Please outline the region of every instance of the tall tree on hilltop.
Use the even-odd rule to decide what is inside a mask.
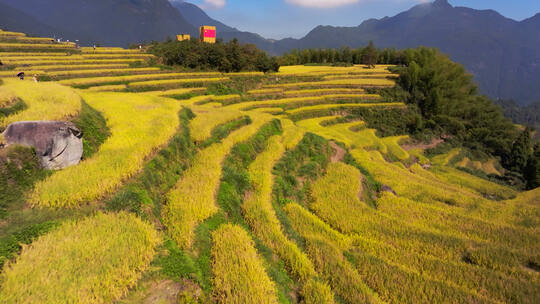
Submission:
[[[375,47],[373,41],[370,41],[369,44],[364,50],[362,61],[363,64],[368,65],[369,68],[374,68],[377,63],[378,55],[377,49]]]

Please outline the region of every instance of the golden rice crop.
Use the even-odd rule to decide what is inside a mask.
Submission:
[[[155,72],[159,72],[161,69],[153,67],[141,68],[126,68],[123,67],[119,68],[114,68],[116,69],[111,68],[101,69],[76,70],[54,71],[46,73],[51,76],[64,76],[75,77],[84,75],[88,76],[103,75],[126,74],[141,73]]]
[[[32,68],[34,69],[46,71],[57,71],[80,70],[85,70],[106,69],[129,68],[129,64],[116,64],[80,64],[58,65],[33,65]]]
[[[312,96],[334,94],[361,94],[366,93],[364,89],[339,88],[338,88],[330,88],[326,89],[314,89],[294,90],[286,91],[282,92],[286,95],[291,96],[311,95],[309,96]]]
[[[310,209],[317,215],[323,219],[332,226],[336,227],[339,231],[344,232],[353,231],[356,223],[349,221],[347,214],[355,216],[359,216],[359,214],[365,213],[368,206],[359,199],[362,192],[362,184],[363,178],[357,168],[339,162],[330,164],[325,175],[313,184],[312,192],[313,200],[310,205]]]
[[[237,94],[232,94],[228,95],[221,95],[212,97],[212,101],[219,102],[228,102],[237,100],[241,99],[241,96]]]
[[[39,52],[0,52],[0,58],[15,57],[42,57],[63,56],[68,56],[68,54],[67,53],[57,52],[51,52],[47,53]]]
[[[253,95],[264,95],[269,94],[267,95],[275,94],[279,94],[283,93],[283,90],[279,89],[255,89],[257,90],[252,90],[248,91],[248,94]]]
[[[45,44],[54,42],[54,38],[38,37],[23,37],[19,36],[17,37],[16,37],[15,41],[19,42],[30,43],[45,43]]]
[[[294,243],[287,239],[281,230],[281,225],[276,215],[272,205],[272,189],[273,185],[272,170],[277,160],[279,160],[286,150],[281,136],[274,136],[269,139],[266,149],[261,153],[257,157],[248,168],[248,173],[254,189],[251,193],[247,194],[242,205],[243,213],[246,220],[254,234],[267,246],[279,255],[284,261],[289,272],[295,277],[302,281],[304,281],[315,276],[315,271],[310,261],[299,249]]]
[[[30,196],[30,201],[34,206],[53,207],[75,207],[83,203],[98,199],[117,188],[123,181],[136,173],[142,168],[145,158],[151,154],[155,149],[167,143],[176,131],[179,124],[178,115],[180,105],[172,100],[143,95],[120,93],[93,93],[84,90],[81,94],[88,104],[103,114],[111,131],[111,136],[103,143],[98,152],[88,159],[83,161],[78,165],[56,172],[43,181],[38,182]]]
[[[335,140],[343,143],[348,147],[360,147],[377,149],[385,154],[389,151],[381,139],[376,136],[376,130],[365,128],[365,123],[360,121],[355,121],[347,123],[342,123],[330,125],[325,127],[321,126],[322,122],[333,120],[337,116],[326,116],[322,117],[298,121],[297,124],[307,130],[330,140]]]
[[[93,54],[83,53],[82,57],[86,59],[119,59],[123,58],[136,59],[145,59],[154,58],[156,57],[152,54],[138,53],[116,54]]]
[[[328,80],[322,81],[304,82],[286,83],[271,85],[267,85],[263,87],[268,88],[276,88],[299,87],[330,87],[334,86],[353,87],[390,87],[395,85],[395,82],[393,80],[385,79],[378,79],[360,78],[355,79],[348,79]]]
[[[20,43],[0,43],[0,48],[3,49],[57,49],[74,49],[74,45],[58,44],[40,44]]]
[[[447,165],[452,159],[456,157],[461,153],[461,149],[457,148],[455,148],[448,152],[447,153],[438,155],[432,158],[432,163],[436,165]]]
[[[389,137],[381,138],[381,140],[387,148],[389,153],[401,161],[408,160],[410,157],[409,153],[402,148],[399,143],[404,140],[406,140],[410,138],[407,136],[392,136],[394,137]]]
[[[334,295],[331,290],[330,286],[318,280],[312,279],[307,282],[303,287],[301,291],[301,294],[303,298],[303,303],[310,304],[315,304],[322,303],[331,304],[335,303],[334,299]]]
[[[18,78],[17,75],[20,72],[26,72],[24,73],[28,76],[33,75],[42,75],[47,74],[43,71],[37,70],[18,69],[14,69],[16,70],[0,71],[0,78]]]
[[[121,82],[126,82],[144,81],[166,79],[187,77],[204,75],[205,74],[189,73],[164,73],[160,74],[135,75],[121,76],[101,77],[85,78],[65,80],[59,82],[66,85],[75,86],[86,86],[95,85],[116,83]]]
[[[4,31],[0,30],[0,36],[7,36],[20,37],[24,37],[27,35],[24,33],[16,32]]]
[[[387,72],[390,66],[386,65],[378,65],[373,69],[367,69],[366,66],[362,66],[358,65],[350,67],[343,67],[321,66],[311,66],[297,65],[295,66],[282,66],[278,74],[283,75],[302,75],[304,74],[316,76],[320,76],[336,74],[363,73]]]
[[[382,303],[378,297],[362,280],[351,264],[347,260],[342,252],[344,246],[349,247],[349,239],[327,226],[326,224],[296,203],[289,203],[284,209],[290,219],[291,225],[300,235],[306,239],[306,247],[307,253],[315,265],[322,277],[328,280],[334,292],[349,303]]]
[[[83,54],[104,54],[102,53],[111,54],[140,54],[141,52],[140,50],[130,49],[125,49],[118,47],[99,47],[94,50],[93,47],[82,47],[81,50]]]
[[[340,110],[350,108],[374,107],[402,107],[406,106],[402,103],[368,103],[360,104],[348,103],[343,104],[325,104],[305,107],[294,109],[287,111],[288,114],[296,114],[305,112],[309,112],[323,110],[327,110],[331,109]]]
[[[245,116],[245,114],[241,112],[237,111],[223,110],[222,109],[211,111],[205,108],[201,107],[194,107],[193,110],[197,116],[191,120],[189,126],[191,134],[192,139],[196,142],[202,142],[210,137],[213,129],[219,125],[235,120],[241,117]]]
[[[58,65],[81,64],[122,64],[122,63],[126,64],[138,62],[142,60],[136,59],[78,59],[66,57],[60,58],[43,59],[31,60],[27,59],[21,60],[6,60],[5,64],[16,65],[26,65],[30,66],[35,65]]]
[[[357,74],[337,75],[328,75],[323,77],[324,80],[328,80],[347,79],[356,79],[360,78],[365,79],[370,79],[383,78],[381,79],[392,77],[396,78],[399,77],[399,74],[394,74],[390,73],[386,72],[388,73],[382,73],[362,74]]]
[[[77,115],[81,108],[81,99],[79,95],[71,89],[52,82],[45,82],[35,83],[32,81],[25,81],[5,79],[2,87],[12,92],[18,97],[23,100],[27,107],[25,110],[6,117],[0,118],[0,128],[4,128],[11,123],[19,121],[34,120],[62,120]]]
[[[10,89],[5,86],[0,86],[0,108],[1,108],[9,106],[14,103],[17,99],[17,95]]]
[[[217,78],[198,78],[174,79],[156,80],[148,81],[130,82],[128,87],[163,87],[180,85],[188,83],[204,83],[221,82],[229,80],[229,78],[221,77]]]
[[[291,120],[285,119],[281,119],[281,121],[283,132],[283,143],[286,150],[290,150],[296,147],[298,143],[302,140],[305,134],[305,130],[296,126]]]
[[[126,89],[128,87],[124,84],[120,85],[108,85],[92,87],[88,88],[87,90],[94,92],[98,92],[115,91],[122,91]]]
[[[475,191],[482,194],[496,198],[510,199],[516,195],[516,191],[508,187],[494,183],[453,168],[448,167],[434,166],[431,171],[433,173],[441,180]]]
[[[233,72],[229,73],[225,73],[223,74],[229,77],[247,77],[258,76],[262,76],[265,74],[262,72]]]
[[[253,241],[245,230],[238,226],[229,224],[225,224],[212,233],[212,251],[213,293],[216,303],[278,303],[276,287],[274,283],[268,276],[254,246],[255,245]]]
[[[408,223],[433,229],[448,233],[453,233],[471,239],[479,241],[487,241],[494,244],[505,245],[509,245],[515,248],[532,248],[536,243],[540,241],[540,237],[536,236],[526,229],[519,227],[513,227],[495,222],[491,222],[471,216],[465,214],[461,214],[450,208],[443,208],[427,204],[420,204],[403,197],[397,197],[386,192],[377,201],[377,211],[381,212],[395,218],[403,217],[408,219]]]
[[[200,88],[183,88],[166,90],[152,91],[147,91],[139,93],[141,94],[145,94],[150,95],[168,97],[166,96],[182,95],[190,93],[202,93],[206,91],[206,88],[202,87]]]
[[[0,291],[0,297],[4,303],[113,303],[127,293],[129,288],[135,285],[142,274],[149,265],[155,253],[155,248],[159,241],[158,235],[151,225],[128,213],[109,214],[97,213],[99,214],[77,221],[65,222],[61,227],[37,239],[29,246],[25,246],[16,261],[8,265],[1,275],[2,285]]]
[[[183,177],[179,180],[177,184],[167,195],[167,205],[163,208],[162,217],[164,222],[173,238],[181,248],[190,248],[193,240],[194,230],[197,225],[217,212],[217,207],[215,203],[215,198],[216,190],[219,185],[222,173],[221,163],[235,144],[246,140],[255,134],[261,126],[271,120],[272,116],[252,113],[251,116],[253,122],[249,125],[243,127],[233,132],[226,138],[219,143],[214,144],[203,150],[195,157],[193,166],[185,171]]]
[[[321,103],[335,101],[364,101],[380,99],[380,95],[374,94],[336,94],[334,95],[312,96],[268,100],[258,101],[250,101],[239,103],[228,106],[229,108],[240,109],[249,109],[259,107],[279,107],[292,108],[307,105],[319,104]]]
[[[281,108],[271,107],[264,107],[260,108],[256,108],[250,111],[261,113],[275,114],[273,115],[275,115],[283,113],[285,111]]]
[[[419,164],[424,165],[430,163],[430,160],[426,157],[424,156],[424,152],[423,150],[418,148],[419,149],[412,149],[406,152],[410,153],[409,154],[417,159]]]
[[[386,242],[380,242],[359,236],[355,236],[354,241],[355,248],[352,254],[357,255],[358,250],[379,259],[374,261],[381,266],[381,261],[391,265],[400,265],[404,269],[409,269],[428,277],[433,278],[440,282],[446,282],[450,284],[454,284],[462,290],[472,294],[477,294],[499,302],[534,303],[539,296],[539,292],[534,283],[521,278],[509,276],[502,273],[486,269],[465,263],[457,263],[440,259],[424,254],[416,254],[404,250],[400,250]],[[418,293],[419,288],[407,288],[414,284],[400,284],[405,291]],[[374,273],[381,273],[382,268],[379,268],[365,275],[370,276]],[[404,274],[398,269],[394,269],[394,274],[387,275]],[[393,293],[400,293],[393,291],[387,296],[391,297]],[[359,268],[359,272],[364,271]]]

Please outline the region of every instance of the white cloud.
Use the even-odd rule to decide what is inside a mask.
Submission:
[[[362,0],[286,0],[286,2],[292,4],[305,7],[316,8],[330,8],[348,5],[360,2]]]
[[[223,8],[226,4],[226,0],[204,0],[204,2],[201,6],[201,8],[206,9],[218,9]]]

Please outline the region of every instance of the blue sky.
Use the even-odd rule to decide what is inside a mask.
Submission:
[[[385,16],[392,16],[426,0],[253,0],[186,0],[204,8],[211,17],[241,30],[256,32],[267,38],[281,38],[290,37],[299,38],[305,35],[313,28],[318,25],[353,26],[359,25],[362,21],[371,18],[381,18]],[[493,9],[505,16],[517,20],[521,20],[533,16],[540,11],[540,0],[449,0],[453,6],[464,6],[479,9]]]

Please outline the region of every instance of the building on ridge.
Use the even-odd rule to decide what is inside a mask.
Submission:
[[[201,26],[200,29],[200,38],[201,42],[212,43],[216,43],[216,27],[214,26]]]
[[[191,35],[187,34],[180,34],[176,36],[178,41],[187,41],[185,40],[189,41],[191,39]]]

